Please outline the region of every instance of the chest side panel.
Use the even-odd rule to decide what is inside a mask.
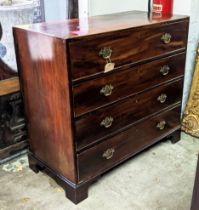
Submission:
[[[70,100],[69,85],[67,69],[67,63],[66,46],[65,41],[56,38],[50,37],[40,34],[28,32],[15,28],[14,33],[19,70],[22,89],[24,100],[30,143],[30,151],[38,158],[50,167],[64,176],[68,179],[75,182],[75,169],[74,162],[73,141],[71,123],[71,113]]]

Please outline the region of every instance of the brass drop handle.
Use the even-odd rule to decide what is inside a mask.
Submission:
[[[157,98],[157,102],[158,101],[163,104],[164,103],[165,103],[167,99],[167,95],[163,93],[164,94],[162,94]]]
[[[103,120],[102,121],[100,124],[100,126],[102,126],[106,128],[108,128],[112,126],[114,120],[113,117],[107,117]]]
[[[172,37],[170,33],[165,33],[163,36],[162,34],[161,41],[163,41],[164,44],[169,44],[171,41]]]
[[[161,66],[160,73],[164,76],[168,75],[170,71],[170,67],[168,65],[164,65],[162,68]]]
[[[104,48],[100,50],[99,55],[100,56],[101,56],[105,59],[110,59],[112,54],[112,49],[109,47],[104,47]]]
[[[166,122],[167,121],[163,120],[159,122],[156,127],[160,130],[164,130],[166,125]]]
[[[112,158],[115,151],[115,149],[113,148],[109,148],[111,149],[107,149],[103,154],[102,157],[107,159],[107,160]]]
[[[109,47],[104,47],[104,48],[100,50],[99,55],[99,56],[104,57],[102,58],[106,60],[106,63],[104,67],[104,73],[106,73],[114,70],[115,66],[115,62],[114,64],[111,60],[112,51],[113,52],[111,48]]]
[[[111,84],[110,85],[106,85],[103,87],[102,88],[100,91],[100,94],[103,94],[105,96],[110,96],[111,95],[114,88]]]

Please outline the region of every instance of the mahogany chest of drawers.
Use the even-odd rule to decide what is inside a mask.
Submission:
[[[180,119],[184,72],[189,21],[189,17],[183,16],[163,17],[158,20],[149,19],[147,13],[134,11],[125,13],[101,16],[81,20],[75,19],[57,23],[45,23],[18,27],[14,28],[15,44],[26,115],[30,145],[29,158],[30,168],[36,172],[44,170],[62,185],[66,192],[66,196],[76,204],[88,196],[88,186],[102,174],[141,151],[159,141],[169,137],[175,142],[180,139]]]

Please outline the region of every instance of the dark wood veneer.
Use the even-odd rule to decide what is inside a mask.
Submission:
[[[19,62],[19,72],[21,81],[22,91],[24,98],[25,110],[27,117],[27,123],[30,141],[30,148],[33,153],[51,167],[71,181],[76,182],[76,176],[74,160],[73,139],[71,126],[71,114],[68,76],[67,71],[61,71],[68,68],[66,60],[67,54],[65,41],[51,37],[30,32],[28,34],[23,30],[18,30],[14,29],[14,34],[16,46],[17,58]]]
[[[99,37],[98,39],[97,35],[94,39],[87,38],[81,39],[77,41],[68,43],[70,47],[71,63],[72,79],[77,79],[83,77],[87,77],[93,74],[102,73],[106,64],[106,60],[102,58],[99,54],[100,50],[106,47],[110,47],[112,50],[111,62],[115,63],[115,68],[128,64],[132,63],[136,63],[147,59],[152,58],[163,55],[167,55],[173,51],[180,51],[185,50],[186,46],[186,32],[188,28],[188,22],[182,22],[178,23],[173,23],[165,25],[158,25],[151,30],[151,28],[147,29],[139,29],[133,28],[132,30],[124,31],[117,33],[109,33]],[[170,33],[172,37],[170,43],[166,44],[162,42],[161,37],[166,33]],[[140,43],[144,43],[144,45],[140,45]]]
[[[153,144],[159,140],[167,136],[172,132],[177,131],[180,127],[180,112],[181,108],[179,105],[177,108],[173,109],[151,118],[145,121],[140,123],[125,131],[118,134],[102,143],[95,146],[77,155],[78,156],[79,174],[79,180],[82,181],[87,180],[100,174],[104,172],[120,162],[121,161],[128,158],[136,153]],[[103,157],[103,153],[108,149],[112,149],[112,147],[115,151],[113,157],[107,160],[107,159]],[[157,125],[162,119],[166,121],[165,129],[161,130],[157,129]]]
[[[74,99],[74,114],[76,118],[81,115],[96,109],[96,108],[104,106],[112,103],[127,97],[130,95],[134,95],[145,90],[169,81],[174,79],[174,78],[183,76],[184,72],[185,60],[185,53],[184,53],[164,59],[162,59],[148,63],[144,65],[140,65],[133,68],[131,68],[110,74],[106,75],[106,74],[102,77],[82,83],[78,84],[73,87]],[[112,85],[114,88],[111,95],[107,97],[100,93],[101,89],[106,85]],[[164,76],[160,73],[160,69],[165,65],[168,65],[170,68],[168,75]]]
[[[101,139],[105,138],[114,132],[117,132],[122,129],[136,123],[144,118],[149,117],[154,114],[161,111],[166,108],[173,106],[173,104],[180,103],[182,98],[183,79],[173,83],[168,83],[158,88],[155,88],[144,93],[131,97],[119,102],[104,108],[100,109],[82,117],[79,119],[75,120],[76,136],[77,146],[77,150],[80,150],[97,142]],[[107,117],[112,117],[114,120],[111,127],[107,128],[99,124]],[[157,99],[161,94],[166,94],[167,98],[164,103],[160,103]]]
[[[173,143],[180,139],[180,119],[182,91],[189,18],[185,16],[164,17],[159,20],[149,20],[146,12],[131,12],[88,18],[88,32],[82,25],[82,20],[75,19],[58,23],[46,23],[14,28],[14,33],[17,61],[20,72],[20,81],[23,95],[30,141],[29,161],[31,169],[36,172],[41,171],[47,172],[51,176],[65,189],[67,197],[76,204],[88,196],[88,186],[103,173],[139,152],[164,138],[170,137]],[[111,72],[107,73],[103,72],[106,61],[99,56],[99,51],[104,47],[111,47],[113,51],[111,59],[116,64],[116,68]],[[114,86],[112,93],[104,97],[100,92],[103,87],[110,84]],[[173,38],[167,43],[162,43],[161,36],[169,32]],[[98,126],[107,115],[115,118],[111,128],[111,118],[101,124],[108,130]],[[162,94],[168,94],[165,102],[160,103],[157,99]],[[164,72],[163,76],[160,70],[163,66],[169,66],[169,72]]]

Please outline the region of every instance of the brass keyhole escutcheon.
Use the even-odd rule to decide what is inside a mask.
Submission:
[[[162,34],[161,41],[163,41],[164,44],[169,44],[171,41],[172,37],[170,33],[165,33],[163,36]]]
[[[158,101],[163,104],[164,103],[165,103],[167,99],[167,95],[163,93],[164,94],[162,94],[157,98],[157,102]]]
[[[107,159],[107,160],[112,158],[115,151],[115,149],[113,148],[109,148],[111,149],[107,149],[103,154],[102,157]]]
[[[168,75],[170,71],[170,67],[168,65],[164,65],[162,68],[161,66],[160,73],[164,76]]]
[[[167,121],[163,120],[159,122],[156,127],[160,130],[164,130],[166,125],[166,122]]]
[[[105,126],[103,127],[108,128],[112,126],[114,120],[113,117],[106,117],[100,124],[100,126]]]
[[[103,87],[102,88],[100,91],[100,94],[103,94],[105,96],[110,96],[111,95],[114,88],[111,84],[110,85],[106,85]]]

